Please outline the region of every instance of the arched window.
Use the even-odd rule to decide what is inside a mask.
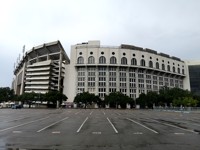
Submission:
[[[167,65],[167,70],[170,71],[170,65]]]
[[[137,65],[137,60],[134,58],[132,58],[131,61],[131,65]]]
[[[106,58],[103,56],[102,55],[99,59],[99,64],[106,64]]]
[[[81,55],[79,58],[78,56],[77,63],[78,64],[83,64],[84,63],[84,59]]]
[[[93,56],[90,56],[88,59],[88,64],[94,64],[95,62],[95,60]]]
[[[162,64],[162,70],[165,70],[165,66],[166,65]]]
[[[110,59],[110,64],[116,64],[117,62],[117,61],[116,57],[112,56]]]
[[[149,67],[152,68],[153,68],[153,62],[151,61],[149,61]]]
[[[140,64],[141,66],[145,66],[145,60],[143,59],[141,59]]]
[[[125,64],[126,66],[127,62],[127,58],[126,57],[122,57],[121,60],[121,64]]]
[[[175,67],[173,65],[173,71],[175,74]]]
[[[185,74],[185,72],[183,68],[182,70],[182,74]]]
[[[159,64],[160,63],[156,62],[156,69],[159,69]]]
[[[178,68],[178,72],[180,75],[180,68]]]

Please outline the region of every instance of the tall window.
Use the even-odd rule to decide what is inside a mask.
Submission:
[[[143,59],[141,59],[140,65],[143,66],[145,66],[145,60]]]
[[[93,56],[90,56],[88,59],[88,64],[94,64],[95,62],[95,60]]]
[[[180,75],[180,68],[178,68],[178,72]]]
[[[110,59],[110,64],[116,64],[117,62],[117,61],[116,57],[112,56]]]
[[[134,58],[132,58],[131,61],[131,65],[137,65],[137,60]]]
[[[78,56],[77,63],[79,64],[83,64],[84,63],[84,59],[81,55],[79,58]]]
[[[175,72],[175,67],[173,65],[173,72]]]
[[[127,64],[127,58],[123,57],[121,59],[121,64]]]
[[[156,62],[156,69],[159,69],[159,64],[160,63]]]
[[[185,74],[185,72],[183,68],[182,70],[182,74]]]
[[[99,64],[106,64],[106,58],[103,56],[102,55],[99,59]]]
[[[170,71],[170,65],[167,65],[167,70]]]
[[[162,70],[165,70],[165,66],[166,65],[162,64]]]
[[[153,62],[151,61],[149,61],[149,67],[152,68],[153,68]]]

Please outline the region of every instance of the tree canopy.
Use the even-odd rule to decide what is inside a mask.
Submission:
[[[34,101],[47,101],[48,106],[55,107],[56,107],[57,101],[59,101],[60,106],[62,103],[62,101],[66,101],[68,99],[66,95],[63,94],[58,91],[50,91],[46,93],[45,94],[32,92],[30,93],[23,93],[22,95],[18,96],[18,99],[17,100],[22,102],[23,103],[31,104]]]
[[[0,90],[0,102],[9,101],[10,100],[14,100],[16,96],[14,94],[14,90],[13,90],[8,87],[1,87]]]
[[[75,98],[74,97],[74,102],[78,104],[79,105],[83,104],[85,108],[89,105],[93,105],[91,104],[94,103],[100,104],[101,102],[101,98],[100,100],[99,96],[95,96],[94,94],[87,92],[82,92],[84,93],[77,94]]]
[[[115,92],[111,93],[107,96],[105,96],[105,103],[110,105],[111,108],[117,108],[118,106],[119,104],[121,108],[126,108],[126,104],[128,104],[132,105],[133,103],[133,99],[132,99],[129,97],[125,95],[120,92]]]
[[[146,94],[142,93],[139,97],[139,98],[136,99],[136,103],[140,105],[141,108],[153,108],[153,105],[158,106],[193,106],[197,106],[198,105],[200,101],[197,99],[195,97],[192,93],[187,90],[185,90],[178,88],[171,88],[171,89],[167,87],[163,87],[159,92],[159,94],[155,92],[149,92]]]
[[[48,104],[53,103],[55,106],[58,100],[61,105],[62,103],[62,101],[66,101],[68,99],[67,96],[58,91],[51,91],[47,92],[44,96],[44,100],[48,102]]]

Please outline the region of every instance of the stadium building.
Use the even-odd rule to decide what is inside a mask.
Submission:
[[[15,77],[12,85],[15,92],[15,94],[19,95],[25,92],[29,92],[44,93],[48,92],[50,90],[55,90],[60,91],[62,92],[64,87],[63,83],[65,74],[65,65],[70,63],[69,59],[60,42],[56,40],[56,42],[47,43],[36,47],[33,47],[30,51],[26,52],[23,58],[14,69],[14,73]]]
[[[100,41],[89,41],[85,43],[78,44],[71,46],[70,61],[60,42],[56,41],[35,47],[28,51],[20,62],[15,68],[14,72],[15,76],[13,83],[13,88],[16,94],[21,94],[24,92],[30,92],[45,93],[51,90],[57,90],[63,92],[68,98],[68,102],[73,102],[75,95],[86,91],[99,95],[102,100],[105,96],[112,92],[118,91],[134,99],[138,97],[142,93],[146,93],[150,91],[154,91],[158,92],[164,86],[171,87],[169,88],[177,87],[190,90],[188,68],[185,62],[176,57],[169,56],[168,54],[160,53],[154,50],[141,48],[136,46],[123,44],[119,46],[104,46],[100,45]]]
[[[157,51],[149,49],[145,49],[131,45],[122,44],[119,46],[110,47],[112,46],[104,46],[100,45],[100,41],[90,41],[88,42],[74,45],[71,47],[71,51],[70,64],[66,66],[66,72],[70,72],[67,74],[65,74],[65,86],[64,93],[69,97],[68,101],[73,101],[76,94],[86,91],[99,95],[102,100],[103,98],[111,92],[119,91],[124,94],[134,99],[138,97],[142,93],[146,93],[150,91],[154,91],[158,92],[164,86],[171,87],[169,88],[177,87],[190,90],[189,78],[188,73],[188,68],[185,62],[180,59],[176,57],[172,57],[167,54],[162,53],[158,53]]]

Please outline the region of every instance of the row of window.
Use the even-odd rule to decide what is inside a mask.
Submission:
[[[165,64],[161,64],[161,67],[159,63],[160,62],[156,62],[154,67],[153,61],[150,60],[148,66],[148,67],[153,68],[165,70],[170,71],[176,72],[175,66],[172,67],[172,71],[170,65],[165,66]],[[95,58],[92,56],[91,55],[88,59],[88,64],[95,64]],[[99,64],[106,64],[106,58],[103,56],[102,55],[99,59]],[[116,57],[112,56],[110,59],[110,64],[117,64],[117,60]],[[81,55],[80,57],[78,57],[77,63],[80,64],[84,64],[84,59]],[[121,57],[121,64],[123,65],[127,65],[127,58],[123,57],[122,59]],[[137,65],[137,61],[136,58],[132,58],[131,61],[131,65],[135,65],[135,66]],[[144,59],[141,59],[140,62],[140,66],[144,66],[145,68],[146,64],[146,63]],[[180,71],[181,71],[179,67],[177,69],[178,74],[179,73],[181,73]],[[182,69],[182,75],[183,74],[185,74],[184,69]]]
[[[169,86],[169,85],[173,87],[175,87],[173,86],[179,87],[179,84],[182,89],[183,81],[181,80],[168,79],[170,80],[170,82],[162,81],[158,81],[160,82],[156,81],[146,80],[146,84],[147,88],[154,85],[164,85]],[[88,87],[95,87],[96,82],[95,79],[88,77]],[[105,78],[98,78],[100,79],[98,83],[98,86],[103,87],[101,86],[105,87],[107,84],[105,83],[107,83]],[[130,88],[136,88],[136,79],[134,79],[130,78],[129,80],[129,84]],[[116,77],[115,79],[111,78],[109,78],[109,86],[111,87],[115,87],[117,86],[116,81]],[[120,78],[120,82],[119,83],[120,87],[122,87],[126,88],[127,86],[127,84],[126,79],[122,78]],[[86,82],[85,83],[85,79],[82,79],[82,77],[79,79],[78,77],[78,87],[84,87]],[[139,79],[138,82],[138,87],[140,88],[144,88],[145,84],[145,80],[143,80]]]

